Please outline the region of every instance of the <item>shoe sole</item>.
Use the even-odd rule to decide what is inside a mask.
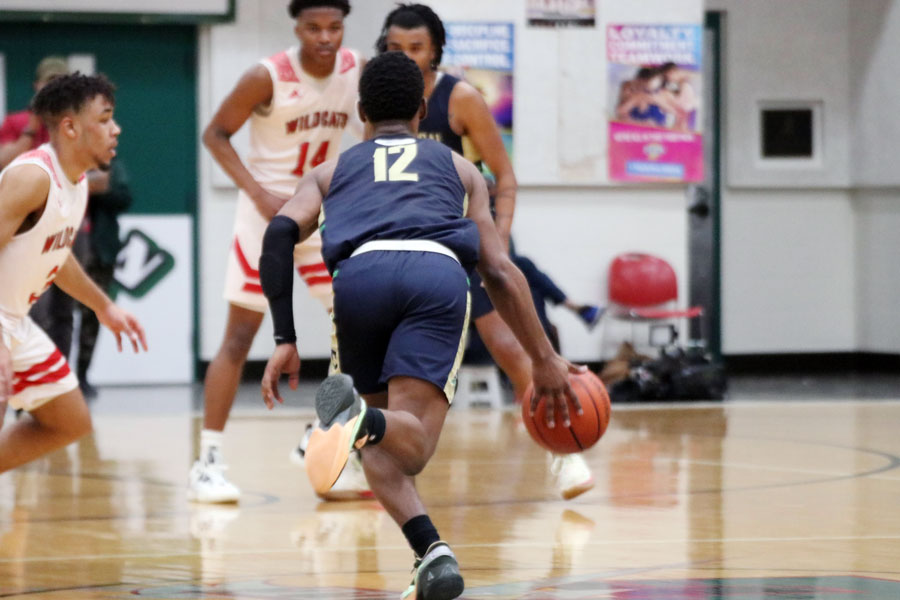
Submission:
[[[344,374],[336,374],[328,377],[319,387],[316,394],[316,410],[320,425],[310,435],[305,455],[307,475],[317,495],[322,496],[329,492],[336,482],[346,464],[352,449],[357,443],[357,437],[365,416],[362,410],[365,405],[354,390],[352,378]],[[351,409],[355,404],[360,409],[358,413],[341,424],[334,423],[342,413]]]
[[[330,490],[323,494],[316,494],[321,499],[327,501],[339,501],[337,502],[348,501],[369,500],[375,498],[374,493],[369,489],[349,489],[340,491]],[[291,462],[304,470],[306,466],[304,456],[296,448],[291,451],[289,458]]]
[[[352,378],[344,374],[336,374],[328,377],[318,388],[315,401],[317,415],[324,427],[330,426],[338,415],[352,406],[356,401],[356,394],[353,388]]]
[[[566,500],[570,500],[592,489],[595,485],[593,479],[590,479],[585,482],[562,491],[561,496]]]
[[[370,490],[357,490],[333,491],[330,490],[323,494],[316,494],[320,499],[331,502],[341,502],[365,500],[370,500],[375,498],[374,493]]]
[[[419,574],[416,593],[416,600],[451,600],[459,597],[464,592],[464,580],[459,572],[457,562],[449,557],[441,557],[432,562],[424,573]],[[427,581],[427,573],[437,571],[442,572],[431,581]]]

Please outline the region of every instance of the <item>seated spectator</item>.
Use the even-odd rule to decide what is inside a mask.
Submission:
[[[560,353],[560,345],[557,329],[548,318],[546,310],[547,302],[557,305],[561,305],[573,312],[590,330],[597,324],[605,309],[596,305],[573,302],[556,284],[548,275],[539,269],[531,259],[515,253],[515,248],[511,239],[510,252],[512,260],[524,274],[529,285],[537,314],[542,325],[555,350]],[[468,346],[464,358],[465,363],[491,363],[492,359],[475,327],[470,325]]]

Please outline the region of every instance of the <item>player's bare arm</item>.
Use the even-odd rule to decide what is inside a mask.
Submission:
[[[39,218],[47,199],[50,187],[50,177],[42,168],[28,164],[15,167],[8,171],[0,182],[0,250],[18,233],[24,232]]]
[[[288,374],[290,389],[296,389],[299,381],[300,360],[296,345],[296,337],[293,319],[293,249],[296,244],[306,239],[316,231],[323,198],[327,193],[337,161],[332,159],[318,166],[302,177],[292,198],[288,200],[271,222],[265,233],[260,261],[260,281],[270,305],[276,341],[275,351],[267,363],[262,379],[261,392],[263,400],[269,409],[273,409],[275,401],[284,403],[277,386],[281,374]]]
[[[114,333],[117,342],[118,350],[122,352],[122,335],[126,336],[136,353],[148,349],[144,329],[135,317],[115,304],[86,274],[74,255],[70,254],[66,261],[60,269],[54,282],[62,290],[95,312],[100,322]]]
[[[468,83],[460,82],[454,86],[449,102],[449,117],[451,128],[459,134],[468,136],[481,158],[496,177],[495,210],[495,224],[506,249],[508,249],[515,206],[517,187],[515,174],[498,128],[489,109],[480,92]]]
[[[262,188],[249,172],[231,143],[231,138],[259,107],[267,106],[272,101],[273,87],[271,77],[264,66],[256,64],[243,75],[229,95],[225,98],[203,133],[203,142],[219,165],[231,178],[240,189],[244,190],[253,201],[259,211],[267,220],[273,218],[286,199],[271,194]]]
[[[21,165],[8,170],[0,182],[0,250],[7,245],[15,235],[28,229],[40,217],[48,195],[50,183],[49,175],[37,166],[31,165]],[[13,374],[11,356],[2,339],[2,325],[0,325],[0,412],[5,412],[6,401],[12,393],[12,380]]]
[[[577,412],[582,413],[580,403],[569,385],[567,373],[584,371],[586,367],[574,365],[560,356],[554,351],[539,322],[526,280],[519,269],[513,264],[503,246],[490,213],[487,187],[479,171],[471,163],[454,153],[454,160],[469,197],[468,217],[477,224],[480,236],[480,258],[477,267],[492,303],[509,326],[532,360],[534,396],[531,400],[533,412],[541,396],[549,398],[553,402],[547,402],[547,424],[552,427],[555,423],[555,410],[559,410],[564,424],[570,423],[567,399],[571,400]]]
[[[327,195],[333,173],[337,164],[336,158],[317,166],[299,181],[294,194],[279,211],[277,215],[282,215],[294,220],[300,230],[300,242],[304,241],[316,231],[323,198]]]

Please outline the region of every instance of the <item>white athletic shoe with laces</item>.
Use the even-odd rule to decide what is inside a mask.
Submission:
[[[370,499],[375,498],[367,482],[359,453],[354,451],[349,458],[347,463],[333,487],[327,492],[319,497],[324,500],[331,501],[356,500]],[[303,437],[298,445],[289,453],[290,462],[305,469],[304,455],[311,433],[318,425],[318,421],[314,424],[308,424]]]
[[[208,456],[197,460],[192,467],[189,474],[188,499],[195,502],[206,503],[231,503],[238,502],[241,493],[239,488],[227,480],[224,473],[228,468],[214,448]]]
[[[590,470],[581,454],[571,454],[557,455],[551,453],[552,460],[551,467],[551,472],[556,478],[557,488],[563,499],[569,500],[593,488],[594,482]]]

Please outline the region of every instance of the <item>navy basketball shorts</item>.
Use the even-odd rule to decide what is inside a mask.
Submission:
[[[480,275],[473,269],[470,279],[471,299],[471,320],[473,321],[482,317],[495,310],[495,309],[483,285]]]
[[[357,390],[363,395],[385,391],[391,377],[407,376],[431,382],[445,393],[451,403],[456,387],[456,377],[464,352],[469,315],[469,286],[466,272],[454,259],[438,253],[423,251],[372,251],[344,260],[334,275],[334,318],[337,361],[340,372],[352,375]]]

